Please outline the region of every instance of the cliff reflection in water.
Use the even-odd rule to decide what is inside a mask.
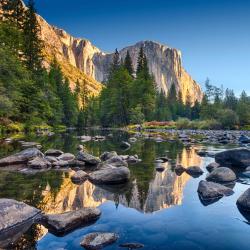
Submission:
[[[49,182],[42,194],[42,200],[39,206],[41,209],[47,213],[59,213],[67,211],[74,210],[84,207],[97,207],[106,201],[114,201],[116,205],[122,204],[125,206],[130,207],[142,212],[148,213],[157,211],[175,205],[180,205],[182,202],[184,188],[190,176],[184,173],[180,176],[176,175],[170,163],[166,163],[164,172],[156,172],[153,167],[151,172],[152,178],[148,185],[142,185],[142,180],[132,170],[132,178],[131,183],[121,186],[116,186],[102,187],[96,186],[87,181],[81,185],[76,185],[72,183],[70,177],[73,173],[73,171],[68,175],[64,177],[61,185],[56,194],[51,189]],[[181,164],[186,167],[193,165],[201,165],[201,159],[195,152],[195,148],[184,149],[177,155],[177,164]],[[135,165],[130,167],[133,168],[143,167]]]

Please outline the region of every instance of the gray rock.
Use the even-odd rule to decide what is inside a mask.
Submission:
[[[55,149],[50,149],[46,151],[45,154],[47,156],[51,156],[58,157],[64,153],[63,151]]]
[[[92,155],[88,153],[83,151],[84,152],[79,152],[77,156],[77,160],[82,161],[83,161],[87,164],[94,165],[96,165],[102,161],[99,158]]]
[[[51,163],[47,160],[45,158],[38,157],[34,158],[35,159],[29,161],[27,165],[28,165],[28,167],[35,169],[45,169],[51,167]]]
[[[36,222],[40,219],[41,215],[41,211],[22,202],[19,202],[15,200],[9,199],[0,199],[0,249],[13,249],[9,246],[14,242],[18,240],[32,225],[32,224]]]
[[[250,212],[250,188],[248,188],[238,199],[236,203],[238,207],[244,211],[248,212],[249,214]]]
[[[250,150],[249,150],[245,148],[238,148],[240,149],[235,149],[229,150],[222,152],[216,154],[215,157],[216,162],[222,165],[241,167],[245,168],[250,165]]]
[[[112,156],[114,157],[110,158],[104,162],[100,164],[109,165],[111,165],[116,167],[120,167],[123,166],[128,167],[128,163],[125,161],[119,156]]]
[[[82,145],[78,145],[77,148],[78,151],[83,151],[84,150],[84,146]]]
[[[204,173],[202,169],[200,167],[196,166],[190,166],[192,167],[188,167],[186,170],[187,173],[193,177],[197,177],[203,174]]]
[[[239,138],[239,142],[245,144],[250,143],[250,137],[249,137],[245,135],[241,135]]]
[[[221,182],[232,182],[236,180],[236,176],[234,172],[229,168],[224,167],[220,167],[215,169],[206,177],[207,182],[208,181]]]
[[[104,152],[100,157],[101,160],[104,161],[105,161],[113,157],[118,156],[117,152],[116,151],[113,151],[109,152]]]
[[[100,210],[96,208],[84,208],[79,210],[67,212],[60,214],[56,214],[46,215],[43,217],[43,221],[45,225],[49,230],[51,232],[56,235],[63,235],[77,228],[82,226],[89,225],[89,223],[95,222],[100,216],[101,214]]]
[[[69,166],[69,162],[67,161],[59,160],[59,161],[52,163],[53,168],[54,167],[58,167],[56,166],[61,167],[68,167]]]
[[[88,176],[89,175],[85,172],[81,170],[77,171],[71,178],[71,179],[73,183],[78,183],[76,184],[81,183],[82,183],[87,180]]]
[[[129,137],[129,142],[133,143],[137,141],[137,138],[133,137],[131,137],[130,139]]]
[[[100,249],[104,247],[113,243],[119,238],[117,234],[105,232],[106,233],[98,232],[93,232],[95,233],[90,233],[84,236],[84,237],[81,243],[80,242],[81,246],[82,246],[87,249],[94,250]]]
[[[63,154],[58,157],[58,160],[69,161],[71,161],[75,159],[75,156],[73,154],[69,153],[65,153]]]
[[[170,160],[166,157],[162,156],[163,157],[159,157],[155,160],[161,160],[163,162],[168,162]]]
[[[135,163],[141,162],[141,158],[140,160],[137,155],[133,156],[128,156],[126,160],[127,162],[132,164]]]
[[[44,157],[43,153],[38,149],[36,148],[29,148],[10,156],[0,159],[0,166],[4,166],[21,164],[25,164],[30,160],[31,160],[36,157]]]
[[[128,168],[126,167],[114,167],[110,165],[104,168],[94,172],[89,175],[89,180],[94,183],[97,184],[117,184],[124,183],[128,181],[130,177],[130,172]]]
[[[215,162],[213,162],[211,163],[210,164],[206,166],[206,169],[210,172],[211,172],[215,169],[221,166],[217,163]]]
[[[51,163],[57,162],[58,160],[56,157],[52,156],[45,156],[45,159]]]
[[[224,186],[220,184],[212,182],[208,182],[203,180],[199,182],[198,190],[197,191],[203,200],[215,199],[220,198],[224,196],[228,196],[233,194],[234,193],[232,189]]]
[[[80,136],[81,141],[83,142],[87,142],[92,140],[92,137],[90,136]]]

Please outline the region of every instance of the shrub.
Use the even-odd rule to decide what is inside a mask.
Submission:
[[[221,124],[223,128],[227,129],[231,129],[235,128],[235,127],[239,122],[239,118],[238,116],[233,110],[229,109],[223,109],[225,110],[220,110],[218,113],[218,119]]]
[[[190,128],[190,126],[191,124],[189,119],[185,118],[180,118],[176,121],[176,125],[177,129],[186,129]]]

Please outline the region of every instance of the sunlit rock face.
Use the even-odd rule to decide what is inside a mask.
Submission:
[[[90,90],[95,93],[100,91],[100,82],[106,82],[113,56],[113,53],[105,53],[93,45],[89,40],[85,39],[75,38],[63,30],[50,25],[45,21],[42,17],[38,16],[38,21],[41,27],[41,37],[45,44],[44,51],[46,57],[45,64],[47,67],[54,57],[58,60],[66,76],[73,82],[79,79],[84,79],[89,82]],[[202,97],[202,92],[200,87],[185,70],[182,66],[181,52],[179,50],[151,41],[142,41],[121,50],[120,51],[121,58],[124,59],[128,50],[129,51],[132,59],[134,69],[136,69],[138,53],[141,47],[143,47],[148,60],[149,72],[154,76],[158,91],[162,90],[166,94],[173,83],[176,87],[177,91],[182,91],[183,99],[185,101],[188,94],[190,95],[192,101],[198,100],[200,101]]]

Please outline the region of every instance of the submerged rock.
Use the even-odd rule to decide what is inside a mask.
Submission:
[[[41,215],[41,211],[22,202],[17,201],[12,199],[0,199],[0,249],[9,249],[8,246],[15,241],[32,226],[33,223],[39,220]]]
[[[89,175],[85,172],[81,170],[77,171],[71,178],[72,182],[78,184],[78,183],[82,183],[87,180],[88,176]]]
[[[31,160],[36,157],[44,157],[43,153],[38,149],[36,148],[29,148],[10,156],[0,159],[0,166],[4,166],[21,164],[25,164],[30,160]]]
[[[193,177],[198,177],[204,173],[202,169],[198,166],[190,166],[192,167],[188,167],[186,170],[186,174],[187,173]]]
[[[210,172],[211,172],[215,169],[221,166],[219,165],[221,164],[215,163],[217,162],[214,162],[210,163],[210,164],[206,166],[206,169]]]
[[[198,190],[197,191],[203,200],[208,200],[213,199],[220,198],[224,196],[228,196],[233,194],[234,193],[232,189],[220,184],[212,182],[208,182],[203,180],[199,182]]]
[[[216,154],[215,157],[216,162],[220,164],[221,165],[233,166],[237,167],[241,167],[245,168],[250,165],[250,150],[245,148],[238,148],[240,149],[235,149],[229,150],[222,152]]]
[[[131,146],[128,142],[122,141],[121,145],[120,146],[121,148],[126,149],[130,148]]]
[[[250,213],[250,188],[248,188],[238,199],[236,203],[239,208],[244,211]]]
[[[43,218],[44,225],[49,229],[49,231],[56,235],[63,235],[77,228],[85,225],[89,225],[89,223],[93,223],[94,222],[100,217],[101,213],[99,209],[95,208],[84,208],[79,210],[67,212],[61,214],[57,214],[45,215]]]
[[[224,167],[220,167],[215,169],[206,177],[207,182],[208,181],[221,182],[232,182],[236,180],[236,176],[234,172],[229,168]]]
[[[104,168],[94,172],[89,175],[89,180],[94,183],[99,184],[117,184],[124,183],[128,181],[130,177],[130,172],[128,168],[126,167],[118,167],[108,166]]]
[[[83,161],[88,164],[92,165],[96,165],[102,161],[99,158],[92,155],[86,152],[82,151],[80,151],[77,156],[77,160],[82,161]]]
[[[119,238],[117,234],[113,233],[107,233],[109,232],[104,233],[98,232],[93,232],[95,233],[90,233],[84,236],[84,237],[81,243],[80,242],[81,246],[82,246],[87,249],[94,250],[100,249],[104,247],[113,243]]]
[[[250,137],[249,137],[245,135],[241,135],[239,138],[239,142],[245,144],[250,143]]]
[[[31,168],[36,169],[45,169],[51,167],[51,163],[47,160],[45,158],[37,157],[35,158],[34,159],[29,161],[27,165]]]
[[[63,154],[64,154],[64,152],[60,150],[54,149],[50,149],[46,151],[45,154],[47,156],[51,156],[58,157]]]
[[[137,249],[142,248],[145,246],[143,244],[139,243],[122,243],[124,244],[120,244],[119,247],[131,249]]]

